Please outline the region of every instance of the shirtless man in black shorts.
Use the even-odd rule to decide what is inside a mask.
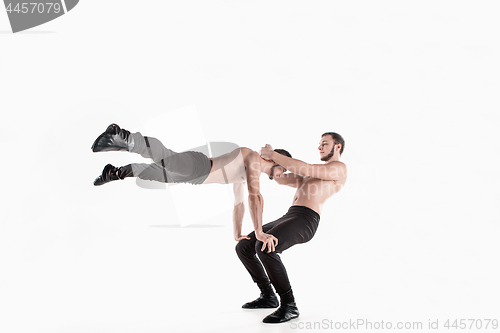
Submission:
[[[271,146],[267,145],[261,149],[261,158],[272,161],[290,171],[274,179],[280,184],[288,185],[297,188],[292,205],[284,216],[272,222],[263,225],[263,231],[278,238],[278,244],[264,244],[253,232],[248,235],[249,239],[243,239],[238,242],[236,249],[238,256],[261,292],[260,297],[253,301],[244,304],[242,308],[251,309],[280,307],[262,320],[266,323],[281,323],[298,317],[299,315],[286,270],[278,254],[296,244],[308,242],[314,235],[318,226],[323,205],[327,199],[340,190],[345,183],[347,175],[346,165],[338,160],[344,149],[344,139],[337,133],[328,132],[322,135],[319,147],[320,158],[325,164],[308,164],[302,161],[281,155],[273,151]],[[280,297],[281,305],[272,288],[271,283]]]
[[[262,231],[263,198],[260,192],[260,174],[265,173],[272,179],[279,179],[284,172],[284,168],[271,161],[265,160],[256,152],[244,147],[238,148],[226,154],[213,158],[209,158],[202,153],[193,151],[177,153],[167,148],[156,138],[144,136],[139,132],[131,133],[115,124],[111,124],[95,141],[92,147],[92,152],[123,151],[136,153],[146,158],[150,158],[155,162],[150,164],[140,163],[135,163],[117,168],[110,164],[105,166],[100,176],[95,179],[94,185],[99,186],[115,180],[120,180],[130,177],[137,177],[141,179],[169,183],[211,184],[213,183],[226,184],[232,183],[235,197],[233,216],[233,227],[234,237],[237,241],[250,238],[241,234],[244,211],[244,187],[247,183],[249,195],[248,200],[251,218],[252,218],[257,239],[272,247],[277,246],[278,240],[272,235],[267,234]],[[292,157],[286,150],[276,149],[277,153]]]

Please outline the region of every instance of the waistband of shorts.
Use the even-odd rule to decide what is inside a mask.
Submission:
[[[319,221],[320,220],[320,216],[317,212],[306,206],[295,205],[290,207],[287,213],[294,213],[307,215],[311,218],[316,219]]]

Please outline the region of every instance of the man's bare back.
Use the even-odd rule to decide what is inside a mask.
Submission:
[[[249,154],[254,154],[258,157],[258,153],[248,148],[242,147],[236,149],[229,153],[213,158],[212,159],[213,163],[211,172],[203,184],[211,184],[215,183],[220,184],[239,183],[246,182],[246,173],[245,169],[246,165],[245,161],[248,161]]]

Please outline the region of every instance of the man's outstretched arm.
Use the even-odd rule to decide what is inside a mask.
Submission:
[[[274,179],[277,183],[281,185],[285,185],[296,188],[300,187],[301,184],[303,180],[303,177],[299,175],[292,173],[286,173],[281,175],[281,177],[274,177]]]
[[[346,169],[345,164],[339,161],[333,161],[326,164],[310,164],[303,162],[303,161],[288,157],[273,151],[271,145],[267,145],[261,149],[261,157],[271,160],[285,168],[292,173],[305,177],[309,177],[327,180],[333,180],[333,181],[341,179],[346,174]]]
[[[257,240],[264,242],[261,251],[263,251],[267,246],[268,252],[273,252],[278,243],[278,239],[272,235],[264,233],[262,229],[263,198],[260,192],[260,156],[256,153],[248,156],[245,162],[247,182],[249,194],[249,198],[248,198],[250,214],[254,225],[255,233]]]
[[[250,239],[250,237],[241,234],[242,228],[242,223],[245,209],[244,204],[244,183],[234,183],[233,186],[234,199],[235,199],[234,203],[233,214],[233,230],[235,241],[239,241],[243,239]]]

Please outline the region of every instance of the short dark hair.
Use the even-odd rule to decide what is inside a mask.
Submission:
[[[285,156],[292,158],[292,156],[287,150],[281,149],[274,149],[274,151]]]
[[[335,144],[341,144],[340,156],[343,153],[345,145],[345,142],[343,138],[340,134],[333,132],[327,132],[322,135],[323,136],[330,135],[334,141]]]

